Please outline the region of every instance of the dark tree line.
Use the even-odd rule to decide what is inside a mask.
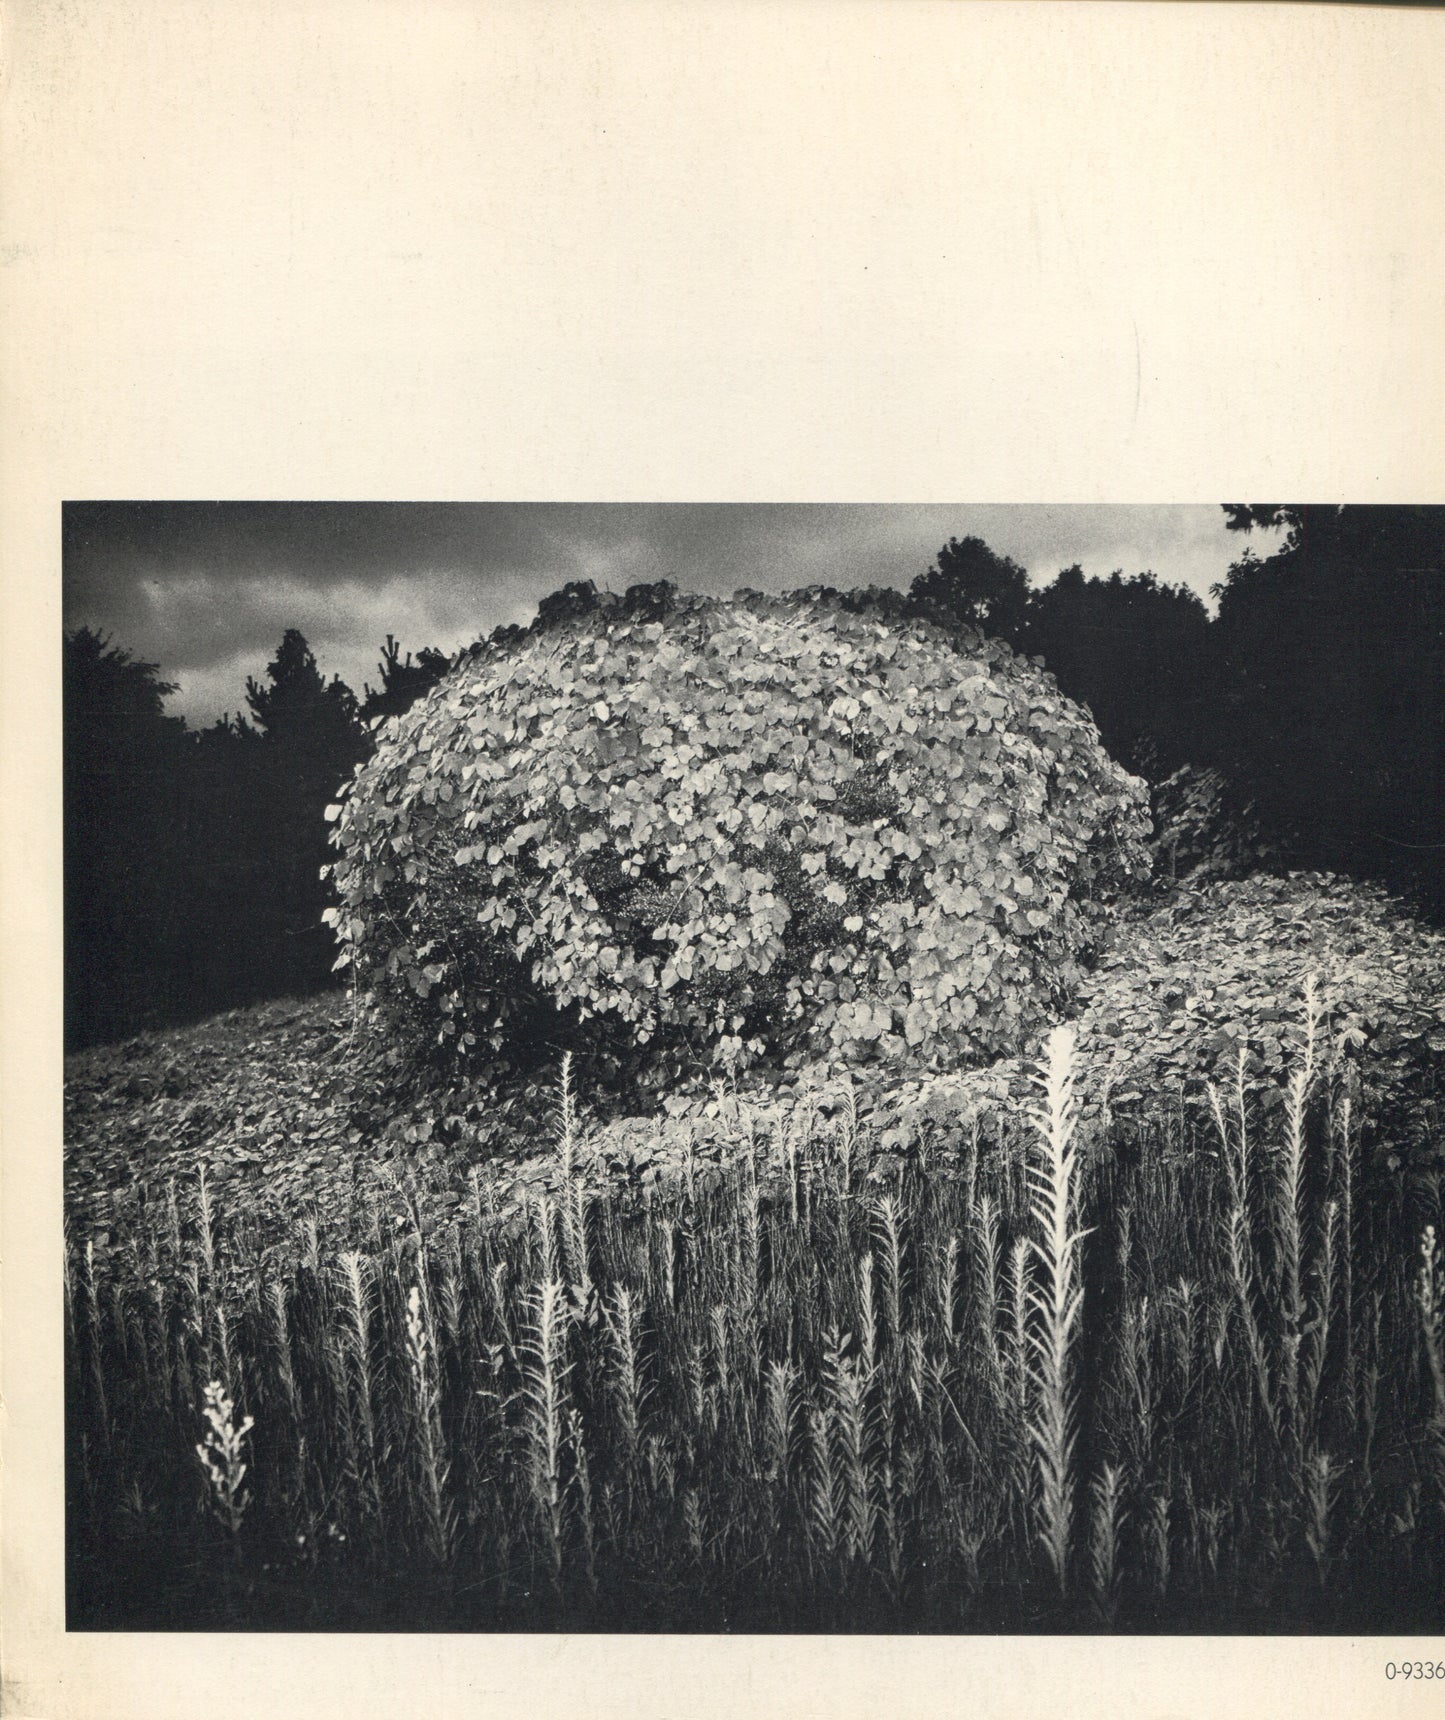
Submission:
[[[1282,545],[1262,560],[1246,545],[1220,588],[1215,620],[1195,595],[1145,573],[1089,579],[1076,565],[1035,589],[1023,568],[976,538],[951,539],[908,592],[854,593],[858,604],[979,628],[1046,662],[1065,693],[1091,708],[1108,750],[1157,786],[1186,764],[1218,771],[1241,814],[1246,806],[1287,861],[1379,878],[1440,917],[1445,900],[1445,508],[1228,507],[1233,529],[1285,527]],[[358,698],[339,679],[325,680],[300,632],[288,630],[263,680],[247,683],[247,713],[195,733],[163,709],[172,687],[149,665],[85,628],[65,637],[66,1027],[74,1046],[268,996],[309,991],[328,983],[335,949],[320,917],[329,897],[320,873],[329,856],[324,810],[370,746],[373,722],[402,712],[445,674],[451,660],[433,649],[405,655],[389,636],[379,662],[380,686]],[[535,627],[554,626],[600,601],[585,581],[543,599]],[[666,604],[667,586],[633,587],[625,604]],[[501,645],[525,631],[511,627],[492,636]]]
[[[72,1047],[268,996],[311,991],[327,983],[336,951],[320,917],[328,900],[321,870],[329,856],[324,810],[370,746],[371,723],[404,710],[444,674],[449,659],[434,650],[404,657],[389,636],[380,663],[381,686],[359,700],[338,677],[325,681],[301,632],[288,629],[263,679],[247,681],[248,716],[226,717],[196,734],[162,708],[174,686],[159,679],[158,670],[84,627],[64,639],[66,1036]]]
[[[1090,707],[1107,749],[1131,769],[1155,782],[1197,756],[1201,729],[1207,724],[1209,615],[1203,603],[1188,589],[1160,583],[1152,572],[1089,579],[1077,564],[1065,569],[1048,585],[1031,591],[1025,570],[1010,558],[999,556],[977,537],[946,543],[928,572],[916,579],[908,595],[911,610],[943,623],[965,622],[1004,640],[1024,654],[1043,658],[1065,694]]]
[[[940,621],[967,621],[1046,661],[1065,693],[1090,706],[1109,751],[1157,785],[1183,764],[1212,769],[1222,776],[1235,814],[1252,820],[1284,862],[1377,878],[1435,918],[1445,915],[1445,507],[1229,505],[1225,511],[1232,530],[1283,529],[1283,540],[1261,559],[1247,542],[1220,587],[1214,620],[1194,595],[1144,574],[1090,580],[1075,566],[1041,589],[1030,589],[1024,570],[977,539],[952,540],[910,590],[909,606]]]
[[[1445,912],[1445,507],[1261,507],[1235,506],[1227,510],[1234,530],[1283,524],[1288,534],[1279,552],[1261,561],[1246,552],[1221,587],[1212,656],[1220,694],[1212,756],[1289,850],[1311,865],[1370,875],[1419,898],[1435,917]]]

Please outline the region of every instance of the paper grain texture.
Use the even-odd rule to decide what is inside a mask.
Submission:
[[[61,1440],[60,507],[63,498],[978,501],[1445,501],[1445,22],[1438,10],[1338,6],[828,3],[534,5],[226,0],[10,0],[4,8],[0,220],[0,479],[3,1011],[3,1711],[19,1720],[369,1715],[800,1716],[1406,1714],[1431,1698],[1383,1677],[1393,1644],[1316,1640],[139,1637],[64,1634]]]

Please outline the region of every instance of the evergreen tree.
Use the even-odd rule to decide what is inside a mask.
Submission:
[[[303,991],[324,982],[334,958],[331,939],[320,920],[329,898],[321,873],[329,858],[324,811],[370,747],[353,692],[338,677],[326,682],[302,633],[288,628],[262,682],[248,678],[247,699],[259,741],[245,780],[249,834],[242,839],[260,873],[253,878],[257,911],[262,917],[262,945],[273,963],[273,987]]]
[[[253,719],[268,744],[285,750],[302,767],[313,764],[329,773],[335,763],[351,769],[363,751],[356,698],[339,676],[326,683],[303,634],[295,628],[287,629],[274,659],[268,664],[266,683],[248,677],[246,695]]]
[[[374,691],[368,684],[360,711],[362,721],[370,726],[377,720],[402,714],[436,685],[451,666],[451,659],[444,653],[428,647],[422,648],[414,661],[410,650],[402,659],[399,643],[388,633],[378,666],[381,682],[380,688]]]

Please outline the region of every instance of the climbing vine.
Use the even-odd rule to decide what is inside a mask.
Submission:
[[[612,599],[579,614],[564,610],[464,661],[425,698],[379,731],[377,748],[332,810],[339,963],[391,1027],[460,1053],[481,1073],[501,1074],[566,1044],[594,1054],[596,1076],[620,1075],[652,1087],[755,1062],[943,1066],[1012,1049],[1073,986],[1091,935],[1091,909],[1146,866],[1144,788],[1104,754],[1092,724],[1038,667],[977,634],[962,638],[812,594],[705,599],[653,588],[647,605]]]

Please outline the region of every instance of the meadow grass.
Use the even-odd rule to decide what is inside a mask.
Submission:
[[[1292,1073],[1272,1108],[1248,1092],[1242,1066],[1194,1122],[1178,1104],[1132,1122],[1081,1122],[1072,1036],[1056,1031],[1041,1058],[1036,1106],[966,1133],[961,1155],[945,1161],[925,1137],[883,1173],[849,1102],[770,1142],[741,1115],[735,1157],[719,1179],[682,1174],[638,1199],[611,1186],[590,1146],[568,1069],[562,1081],[553,1188],[519,1219],[499,1217],[480,1169],[466,1211],[431,1231],[411,1207],[403,1234],[329,1256],[305,1226],[286,1248],[260,1248],[244,1214],[219,1212],[203,1177],[150,1209],[154,1221],[101,1261],[88,1238],[66,1239],[70,1626],[881,1630],[1438,1629],[1445,1620],[1445,1373],[1437,1190],[1366,1173],[1348,1065],[1331,1055],[1310,993]]]

